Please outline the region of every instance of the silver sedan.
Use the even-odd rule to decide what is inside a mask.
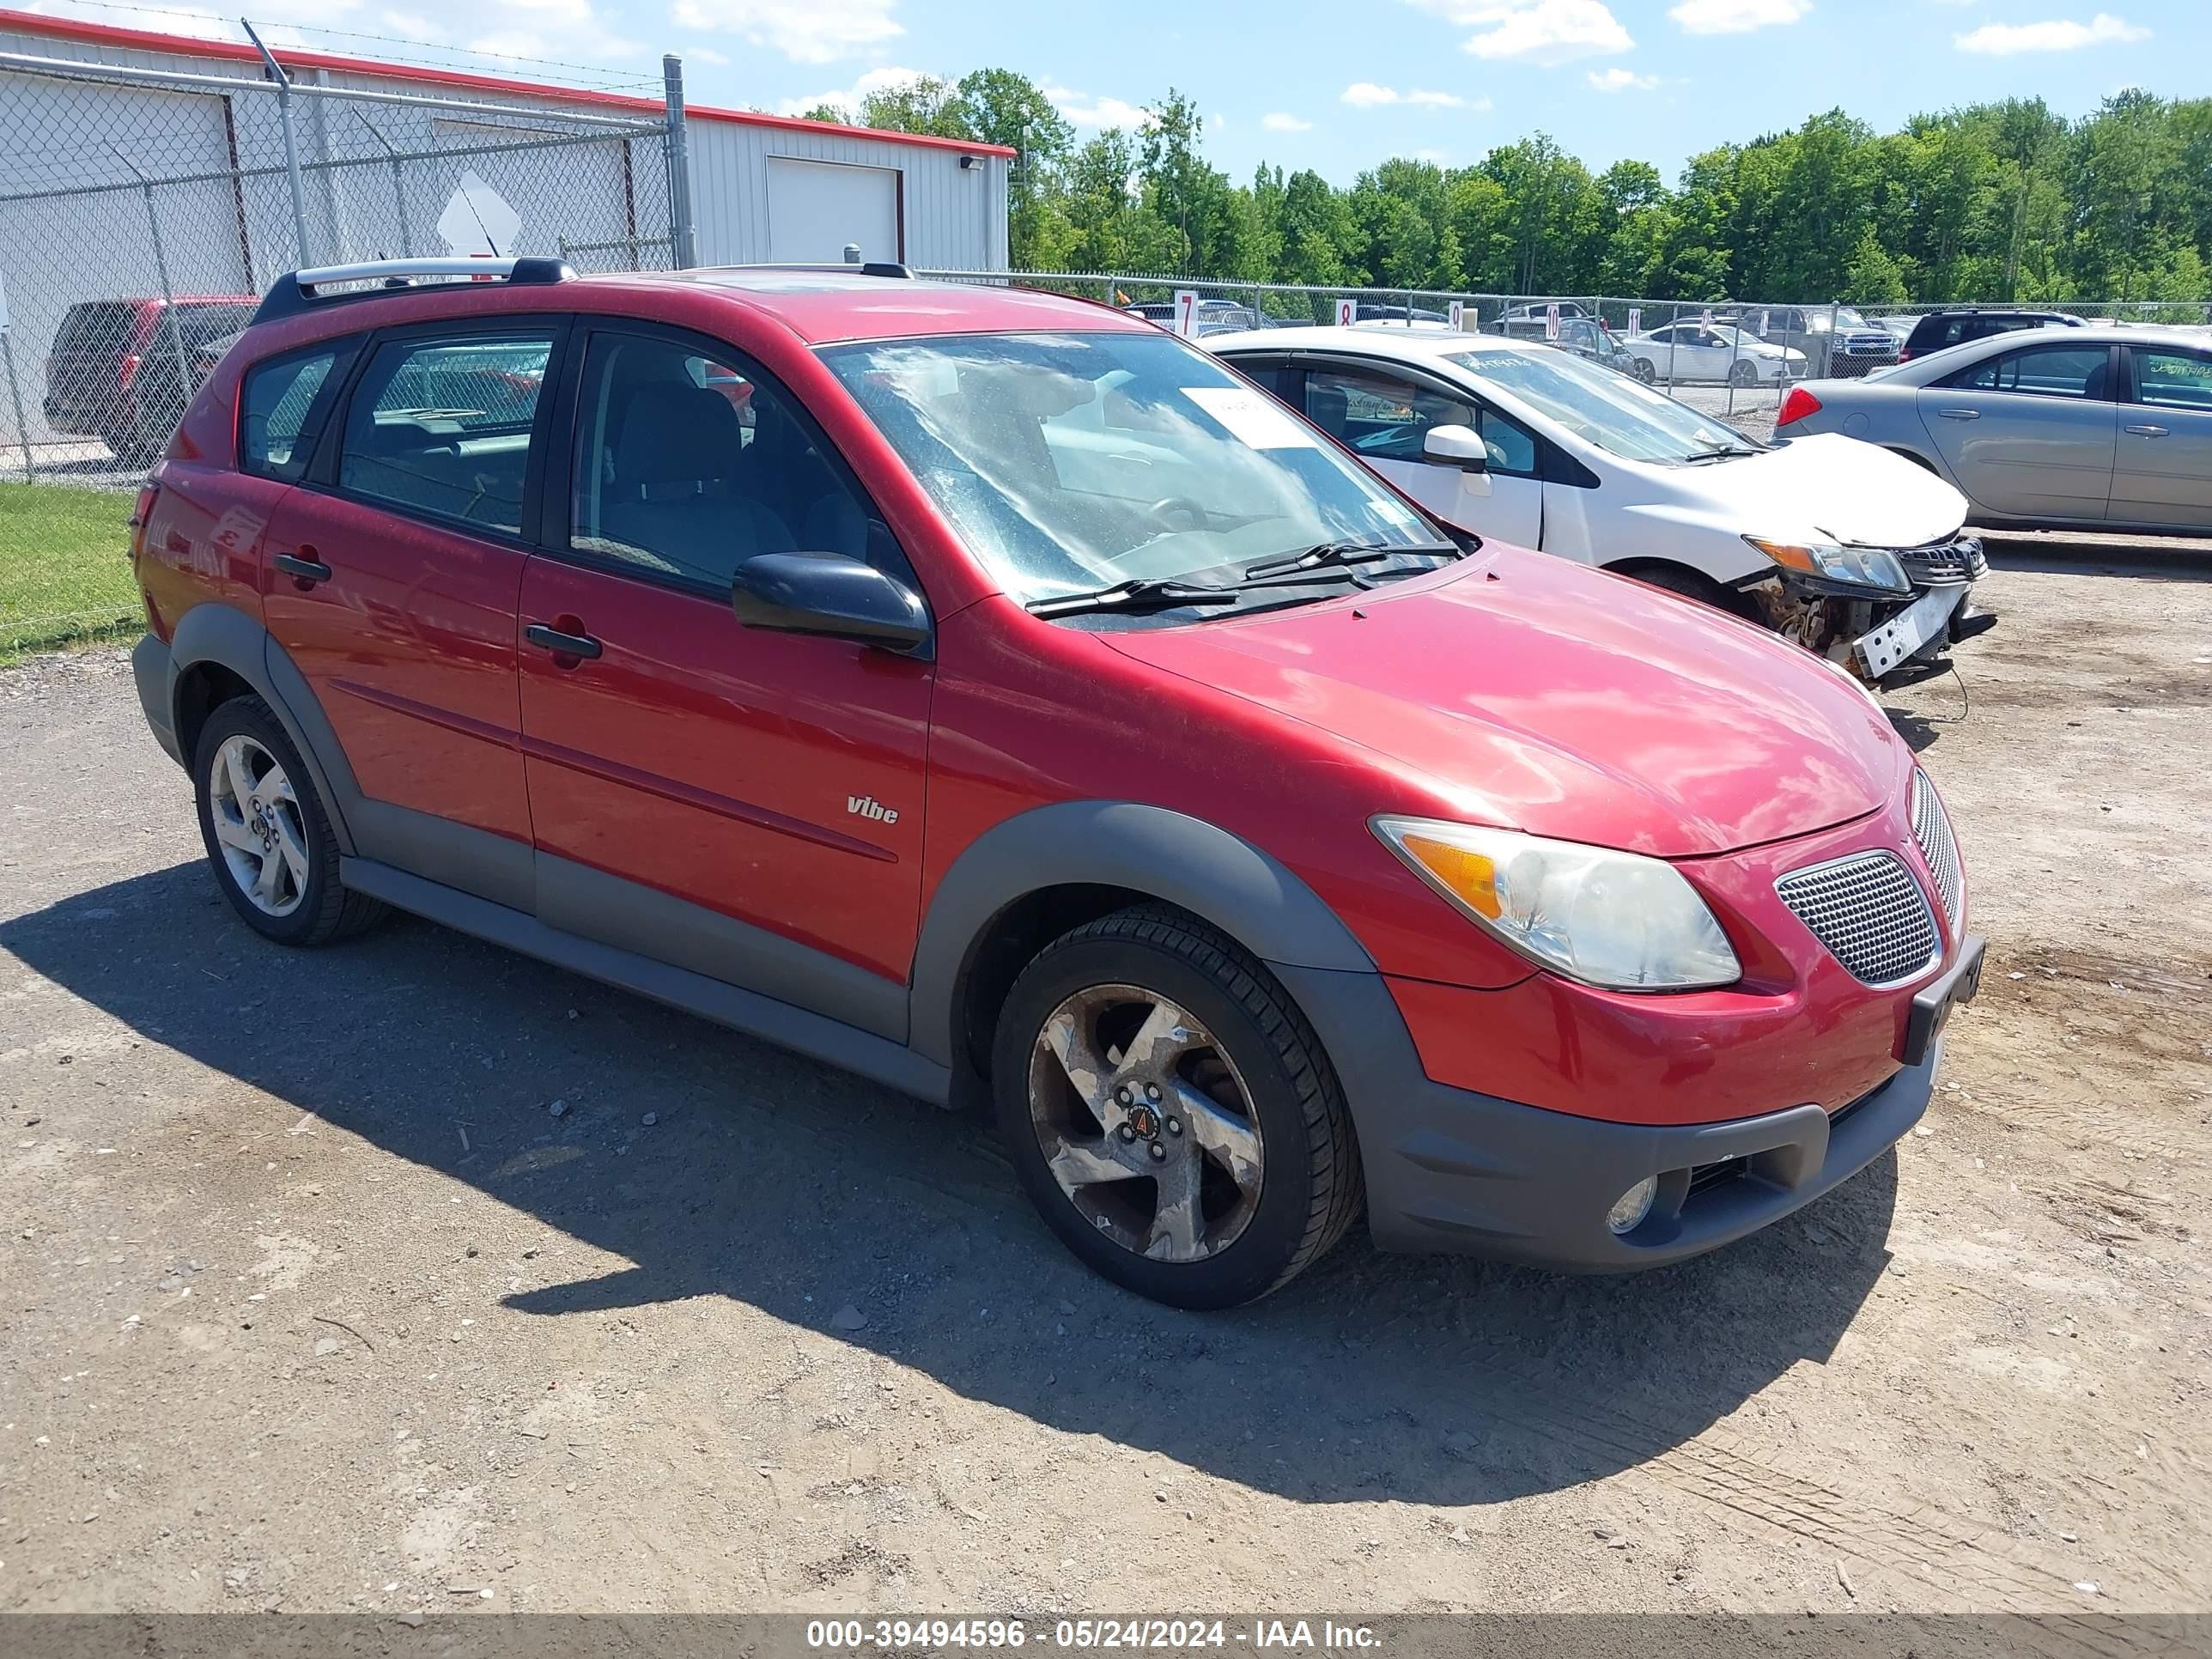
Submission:
[[[1806,381],[1789,392],[1779,411],[1777,437],[1837,432],[1892,449],[1948,479],[1969,497],[1975,524],[2212,533],[2212,331],[2142,326],[2013,331],[1939,351],[1862,380]]]

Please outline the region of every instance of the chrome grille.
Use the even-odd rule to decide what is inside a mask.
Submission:
[[[1962,873],[1957,848],[1947,813],[1925,774],[1916,768],[1911,791],[1911,823],[1914,835],[1933,877],[1946,916],[1956,927],[1960,921]]]
[[[1980,541],[1975,537],[1961,536],[1945,542],[1896,550],[1909,579],[1917,586],[1972,584],[1986,574],[1986,561]]]
[[[1863,982],[1882,986],[1908,979],[1931,965],[1938,953],[1938,939],[1934,919],[1920,887],[1905,865],[1887,852],[1870,851],[1790,872],[1776,882],[1777,894],[1841,963]]]

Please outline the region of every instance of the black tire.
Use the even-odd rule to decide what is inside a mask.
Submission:
[[[347,890],[339,882],[340,849],[311,776],[280,722],[261,698],[249,695],[222,702],[206,719],[194,750],[193,772],[197,811],[204,843],[216,884],[240,917],[264,938],[289,946],[308,947],[327,944],[364,930],[387,914],[380,901]],[[297,899],[283,915],[271,914],[249,896],[217,836],[216,769],[228,742],[245,738],[280,766],[290,784],[291,829],[305,854],[307,878],[296,885]]]
[[[118,462],[127,466],[149,466],[161,457],[167,444],[150,444],[142,434],[130,429],[119,429],[103,434],[103,440]]]
[[[1650,359],[1639,356],[1632,359],[1631,373],[1637,380],[1647,386],[1655,383],[1657,378],[1657,372],[1655,365]]]
[[[1731,365],[1729,377],[1730,384],[1739,388],[1746,388],[1756,386],[1759,378],[1757,365],[1752,362],[1741,360]]]
[[[1016,980],[1000,1012],[994,1042],[993,1085],[999,1120],[1019,1177],[1042,1218],[1071,1251],[1103,1277],[1152,1300],[1195,1310],[1228,1308],[1266,1296],[1303,1272],[1340,1239],[1363,1206],[1364,1182],[1358,1147],[1340,1083],[1312,1029],[1288,994],[1256,960],[1228,938],[1181,910],[1145,905],[1115,913],[1062,935],[1042,951]],[[1173,1000],[1201,1024],[1244,1085],[1264,1152],[1257,1200],[1234,1238],[1200,1261],[1165,1261],[1143,1255],[1091,1225],[1053,1174],[1031,1111],[1031,1062],[1048,1019],[1069,999],[1092,987],[1134,986]]]

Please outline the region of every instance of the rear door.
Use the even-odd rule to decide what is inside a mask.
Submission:
[[[1305,414],[1316,426],[1339,438],[1372,468],[1438,517],[1458,527],[1529,548],[1540,547],[1543,513],[1538,445],[1533,434],[1465,392],[1448,389],[1377,365],[1352,366],[1310,362],[1305,378]],[[1483,435],[1489,470],[1478,473],[1425,458],[1423,447],[1427,431],[1439,425],[1469,425]]]
[[[2176,345],[2122,348],[2129,362],[2128,400],[2120,411],[2113,484],[2108,515],[2114,521],[2212,530],[2212,349]]]
[[[266,543],[264,617],[270,630],[313,687],[368,808],[356,828],[367,852],[430,878],[523,909],[530,907],[531,823],[520,750],[516,657],[517,605],[537,514],[538,429],[550,414],[544,391],[566,335],[560,320],[501,319],[389,330],[364,346],[341,413],[303,483],[283,503]]]
[[[1926,428],[1960,488],[1983,509],[1993,514],[2026,520],[2102,520],[2112,490],[2118,425],[2118,347],[2046,337],[1984,357],[1917,392],[1917,402]]]

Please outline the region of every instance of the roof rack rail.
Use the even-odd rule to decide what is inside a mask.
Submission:
[[[252,320],[257,324],[301,313],[317,305],[375,296],[415,286],[418,279],[468,279],[500,281],[510,285],[550,285],[574,279],[576,273],[562,260],[539,255],[508,258],[432,257],[380,260],[301,270],[279,277],[263,299]],[[349,283],[373,284],[343,293],[327,295],[317,291],[326,287]]]
[[[826,262],[750,262],[724,268],[728,269],[835,274],[854,274],[879,278],[914,279],[915,272],[906,264],[889,261]]]

